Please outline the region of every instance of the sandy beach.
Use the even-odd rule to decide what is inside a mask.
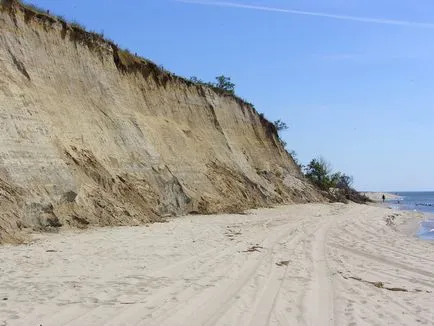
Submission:
[[[287,325],[432,325],[434,321],[434,254],[432,242],[420,240],[400,231],[400,225],[408,224],[411,217],[389,209],[363,205],[322,204],[288,206],[252,211],[243,215],[189,216],[147,226],[106,228],[82,231],[64,231],[58,234],[35,235],[36,240],[26,245],[0,247],[0,325]]]
[[[362,192],[362,194],[369,198],[371,200],[375,202],[381,202],[382,200],[382,196],[384,195],[386,200],[399,200],[403,198],[399,195],[390,193],[374,192]]]

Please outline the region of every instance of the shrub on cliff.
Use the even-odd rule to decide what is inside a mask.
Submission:
[[[217,83],[205,82],[195,76],[190,77],[190,81],[197,84],[209,87],[215,88],[230,94],[235,95],[235,84],[231,82],[231,78],[223,75],[215,77]]]
[[[314,184],[322,190],[328,191],[331,188],[336,187],[339,177],[338,173],[332,174],[332,171],[330,165],[324,158],[320,157],[321,158],[312,159],[309,163],[305,168],[305,176]]]
[[[274,127],[277,132],[278,138],[281,144],[285,149],[287,145],[287,144],[281,137],[281,136],[280,132],[288,129],[288,125],[283,121],[279,119],[273,122]],[[299,166],[301,165],[297,163],[298,167]],[[294,153],[288,153],[291,155]]]
[[[214,86],[227,92],[233,94],[235,93],[235,84],[231,82],[231,78],[223,75],[215,77],[217,82],[214,85]]]
[[[279,119],[279,120],[274,121],[273,123],[276,128],[277,131],[281,131],[286,130],[288,129],[288,125],[286,123]]]
[[[353,177],[341,172],[333,172],[331,166],[324,158],[320,157],[321,158],[312,159],[305,168],[305,176],[315,185],[320,189],[333,201],[337,201],[346,203],[350,200],[357,203],[365,203],[370,201],[367,197],[361,194],[352,187]]]

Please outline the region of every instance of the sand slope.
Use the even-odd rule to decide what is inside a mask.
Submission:
[[[84,32],[45,14],[38,14],[12,1],[13,5],[0,7],[0,243],[19,240],[23,229],[41,230],[56,228],[61,225],[82,228],[91,225],[109,226],[134,225],[158,221],[163,217],[175,215],[242,212],[246,209],[282,204],[323,201],[322,196],[303,177],[300,170],[281,143],[276,128],[250,105],[237,98],[177,77],[149,62],[123,52],[97,35]]]
[[[0,299],[8,298],[0,302],[0,325],[109,325],[432,325],[434,321],[434,261],[433,244],[399,233],[395,226],[408,218],[390,210],[371,206],[310,204],[259,210],[243,215],[193,216],[176,219],[167,223],[148,226],[108,228],[83,232],[42,235],[40,240],[30,245],[0,247]]]

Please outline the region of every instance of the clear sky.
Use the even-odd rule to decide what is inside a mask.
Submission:
[[[354,176],[356,187],[361,190],[434,190],[434,0],[238,0],[220,1],[130,0],[34,0],[27,1],[79,22],[91,30],[102,32],[121,46],[150,59],[176,74],[188,77],[193,75],[210,82],[219,74],[230,76],[235,84],[237,94],[251,102],[271,120],[282,119],[290,126],[282,135],[290,150],[295,150],[301,163],[305,163],[315,156],[322,155],[338,170]]]

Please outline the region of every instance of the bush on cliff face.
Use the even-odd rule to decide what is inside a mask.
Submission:
[[[284,148],[286,148],[287,144],[281,137],[280,132],[288,129],[288,125],[286,123],[279,119],[279,120],[274,121],[273,124],[278,134],[279,139],[281,144]],[[291,152],[290,155],[292,154]]]
[[[274,121],[273,123],[277,130],[277,131],[281,131],[286,130],[288,129],[288,125],[286,123],[279,119],[279,120]]]
[[[330,199],[334,201],[345,202],[345,203],[349,200],[359,203],[366,203],[369,199],[355,190],[352,186],[353,181],[353,177],[341,172],[337,172],[333,173],[331,166],[324,158],[320,157],[321,158],[312,159],[305,168],[305,176],[316,186],[327,194]]]
[[[305,168],[305,175],[311,182],[317,186],[322,190],[328,191],[330,188],[335,187],[338,181],[338,174],[332,174],[332,171],[330,165],[324,158],[320,157],[321,158],[312,159],[309,163]]]

